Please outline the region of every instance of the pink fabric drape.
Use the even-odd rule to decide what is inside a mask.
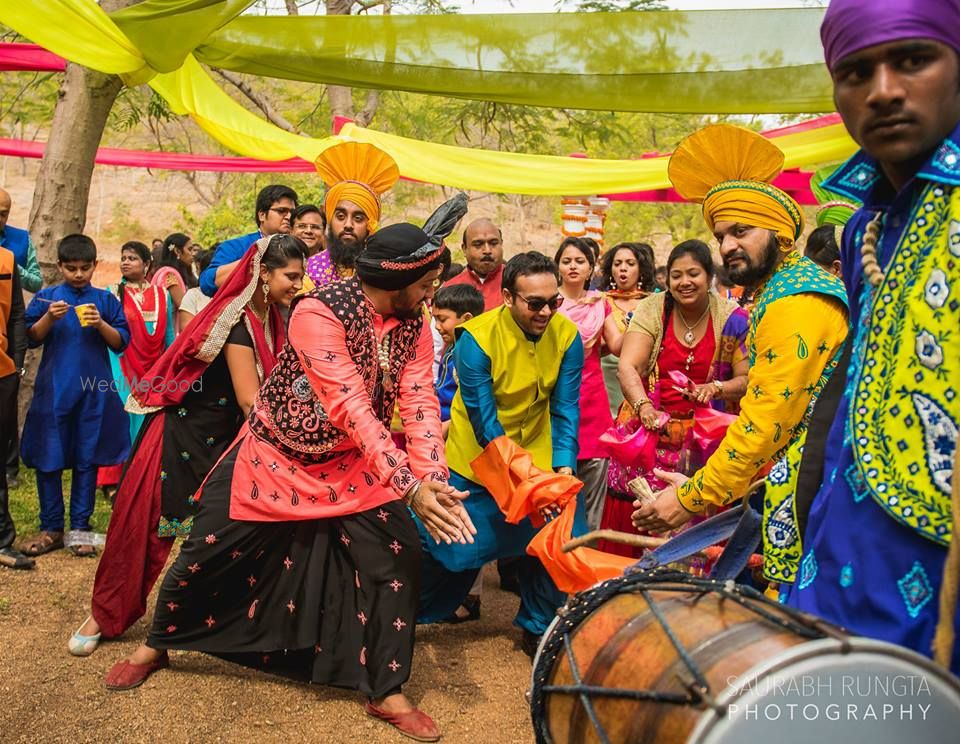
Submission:
[[[35,44],[23,43],[1,43],[0,48],[0,72],[19,71],[61,72],[65,70],[65,60]]]

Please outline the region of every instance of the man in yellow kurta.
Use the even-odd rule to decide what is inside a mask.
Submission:
[[[422,532],[424,555],[419,622],[437,622],[449,616],[464,599],[480,567],[497,558],[523,556],[517,569],[521,601],[515,624],[523,629],[522,649],[532,656],[538,641],[565,599],[538,559],[526,555],[526,547],[537,531],[528,517],[516,524],[508,523],[501,508],[474,471],[474,462],[491,442],[505,436],[517,447],[527,451],[538,469],[573,474],[578,453],[579,393],[583,362],[583,345],[575,325],[556,311],[562,302],[556,265],[544,255],[532,251],[514,256],[504,267],[502,286],[503,305],[476,317],[458,328],[454,354],[459,386],[451,407],[451,423],[446,448],[451,481],[471,495],[463,502],[478,532],[472,544],[435,542]],[[573,529],[585,532],[585,521]]]
[[[803,228],[803,215],[795,200],[769,183],[782,170],[783,153],[772,143],[750,130],[719,124],[701,130],[684,140],[671,158],[668,173],[676,189],[688,200],[702,203],[705,221],[718,240],[725,269],[737,284],[756,287],[747,343],[751,367],[740,413],[714,454],[690,479],[666,472],[658,476],[671,483],[653,502],[638,509],[632,517],[636,528],[659,531],[678,527],[711,504],[726,505],[743,495],[752,481],[776,462],[768,477],[764,509],[768,556],[799,557],[799,542],[789,485],[796,481],[796,467],[803,444],[808,413],[834,366],[848,330],[846,300],[842,283],[795,250]],[[792,580],[792,576],[777,576],[781,580]]]

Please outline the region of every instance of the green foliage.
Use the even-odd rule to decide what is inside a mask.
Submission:
[[[130,205],[122,200],[118,200],[113,203],[111,224],[101,231],[101,242],[104,247],[112,243],[118,244],[145,234],[145,229],[138,216],[132,213]],[[105,254],[99,257],[111,260],[119,260],[119,255],[114,256]]]
[[[179,206],[181,221],[176,225],[177,229],[191,236],[195,242],[199,243],[205,247],[211,247],[216,243],[221,242],[235,236],[252,232],[253,227],[250,215],[242,212],[226,201],[219,201],[201,216],[197,216],[191,212],[183,205]]]
[[[119,93],[108,118],[107,127],[116,131],[125,133],[133,130],[142,123],[148,126],[151,131],[155,131],[159,124],[171,121],[175,116],[164,99],[151,89],[145,86],[133,88],[124,87]]]
[[[30,139],[37,136],[38,131],[47,131],[52,121],[59,85],[58,75],[51,73],[6,72],[0,75],[0,128],[6,135]]]

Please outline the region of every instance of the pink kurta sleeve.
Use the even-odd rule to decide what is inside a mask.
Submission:
[[[413,472],[420,480],[431,479],[446,482],[448,476],[440,418],[439,400],[434,388],[433,371],[433,345],[429,322],[425,315],[423,325],[415,351],[415,356],[405,367],[399,383],[399,411],[407,444],[407,451]]]
[[[333,425],[344,431],[361,452],[368,466],[384,486],[389,488],[402,497],[416,481],[406,454],[395,446],[388,431],[374,413],[365,385],[347,348],[344,328],[329,308],[321,302],[305,300],[295,309],[290,321],[289,337],[314,392]]]

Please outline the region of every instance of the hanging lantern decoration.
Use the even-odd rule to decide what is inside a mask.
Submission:
[[[587,200],[578,198],[569,198],[565,197],[560,200],[563,208],[562,217],[562,233],[568,237],[583,237],[586,233],[585,227],[588,220],[588,212],[589,204]]]
[[[597,241],[603,250],[604,225],[606,218],[606,214],[611,201],[606,197],[593,196],[585,198],[575,197],[565,197],[560,200],[563,208],[562,217],[562,234],[571,237],[590,237]]]

